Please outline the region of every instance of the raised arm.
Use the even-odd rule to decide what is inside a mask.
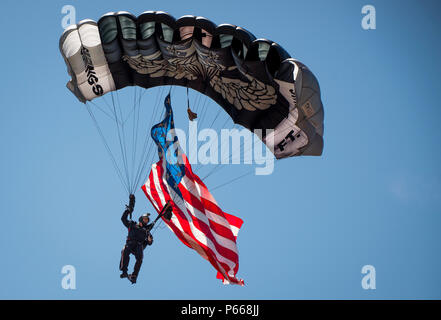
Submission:
[[[128,220],[128,216],[131,212],[129,207],[127,206],[126,210],[124,211],[122,215],[121,220],[125,227],[129,228],[130,224],[130,221]]]
[[[121,219],[122,222],[128,229],[130,225],[130,221],[128,219],[128,215],[132,213],[134,209],[135,201],[135,197],[132,193],[129,197],[129,204],[130,205],[126,206],[126,210],[123,213]]]

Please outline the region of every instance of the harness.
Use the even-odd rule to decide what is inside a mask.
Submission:
[[[139,245],[143,245],[144,241],[146,241],[148,236],[149,230],[147,228],[143,227],[142,229],[144,229],[145,233],[145,239],[142,241],[135,240],[130,238],[129,236],[131,229],[133,221],[130,222],[132,222],[128,228],[128,235],[126,241],[126,242],[131,241],[135,242]]]

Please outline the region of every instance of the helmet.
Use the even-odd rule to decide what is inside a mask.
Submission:
[[[143,214],[143,215],[139,217],[139,222],[143,222],[143,218],[145,218],[145,217],[149,218],[150,214],[151,213],[147,213]]]

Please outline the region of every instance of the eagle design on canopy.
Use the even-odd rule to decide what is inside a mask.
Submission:
[[[153,54],[148,56],[137,55],[132,57],[124,55],[123,60],[127,62],[132,69],[141,74],[145,74],[154,77],[171,77],[178,79],[196,80],[200,77],[204,78],[208,76],[210,86],[225,99],[239,110],[244,109],[251,111],[257,110],[265,110],[276,103],[277,97],[275,88],[262,82],[248,74],[244,74],[248,82],[237,78],[228,77],[227,73],[238,72],[236,66],[227,67],[216,61],[216,56],[205,56],[200,62],[195,52],[187,57],[181,57],[171,58],[167,60],[162,58],[161,50]]]
[[[197,80],[202,74],[202,70],[195,54],[182,58],[163,59],[160,50],[155,53],[148,56],[136,55],[138,56],[131,56],[125,55],[121,58],[128,63],[130,67],[140,74],[145,74],[155,78],[160,77],[171,77],[177,79]]]

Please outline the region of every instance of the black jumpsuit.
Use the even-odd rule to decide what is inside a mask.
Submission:
[[[130,212],[129,210],[125,210],[121,218],[123,223],[128,229],[128,235],[126,243],[121,253],[120,270],[127,273],[130,258],[130,254],[134,254],[136,261],[132,275],[137,278],[142,262],[143,258],[143,251],[147,245],[151,245],[153,242],[153,238],[149,231],[153,228],[153,224],[149,224],[145,226],[140,227],[136,222],[128,220],[128,215]],[[148,240],[150,235],[151,241]]]

